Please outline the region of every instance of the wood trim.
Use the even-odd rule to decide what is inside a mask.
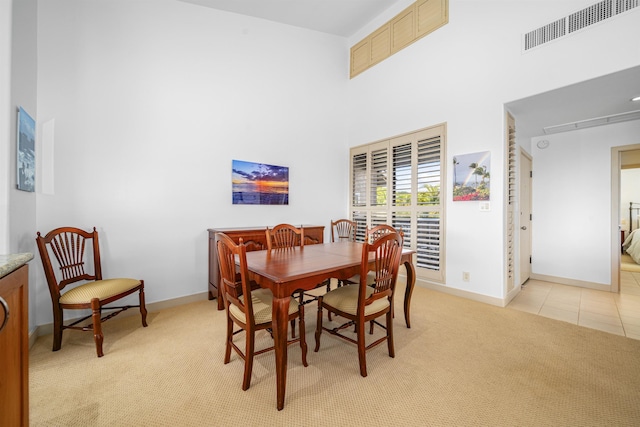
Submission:
[[[362,40],[350,48],[350,79],[354,77],[448,23],[448,12],[449,8],[448,0],[418,0]]]

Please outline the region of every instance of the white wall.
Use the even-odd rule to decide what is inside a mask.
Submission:
[[[11,116],[11,101],[10,97],[11,77],[11,44],[12,22],[12,0],[0,0],[0,123],[0,254],[6,254],[10,252],[9,245],[9,204],[10,172]]]
[[[17,111],[20,105],[37,121],[37,19],[37,0],[17,0],[13,2],[12,17],[11,59],[9,63],[11,67],[11,87],[9,113],[11,130],[9,139],[8,174],[7,180],[8,198],[9,248],[2,253],[36,253],[35,235],[34,231],[36,227],[36,193],[17,190],[17,135]],[[29,325],[32,330],[36,324],[36,301],[31,297],[36,291],[35,272],[42,267],[37,262],[31,261],[29,267]]]
[[[506,287],[503,282],[503,251],[504,123],[504,104],[510,101],[638,65],[640,57],[628,53],[640,51],[640,13],[633,11],[524,54],[521,50],[521,36],[525,33],[592,4],[593,0],[571,1],[474,1],[450,0],[450,23],[356,77],[350,83],[349,141],[352,146],[382,139],[442,122],[448,124],[447,166],[454,155],[483,151],[491,151],[491,212],[480,212],[477,202],[452,202],[450,184],[446,197],[446,287],[503,299],[506,295]],[[463,283],[462,271],[470,272],[471,280]],[[446,182],[451,183],[452,173],[449,169]],[[357,42],[363,34],[358,34],[351,42]]]
[[[207,291],[207,228],[275,224],[283,222],[326,225],[326,238],[330,219],[347,216],[348,147],[346,137],[346,43],[345,39],[171,0],[143,1],[106,0],[102,1],[62,0],[39,2],[38,124],[55,122],[53,165],[54,195],[38,194],[38,230],[45,232],[59,226],[99,227],[105,275],[145,278],[147,302],[154,302]],[[290,204],[286,206],[244,206],[231,204],[231,159],[247,160],[290,167]],[[40,271],[37,296],[39,325],[51,321],[49,294]]]
[[[533,139],[534,146],[538,139],[547,139],[550,145],[545,149],[532,149],[534,176],[532,188],[533,198],[533,212],[532,273],[595,283],[609,286],[611,281],[611,187],[611,147],[640,144],[640,120],[545,136]]]

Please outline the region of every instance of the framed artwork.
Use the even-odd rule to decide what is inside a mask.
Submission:
[[[35,192],[35,120],[20,106],[18,110],[17,129],[17,189],[30,192]]]
[[[289,181],[289,168],[285,167],[237,160],[232,160],[232,184],[233,204],[288,205]]]
[[[453,156],[453,201],[483,201],[490,200],[490,151]]]

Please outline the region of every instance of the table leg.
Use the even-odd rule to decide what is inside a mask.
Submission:
[[[410,260],[406,260],[404,264],[406,268],[406,285],[404,303],[405,323],[406,321],[407,328],[411,328],[410,321],[410,304],[411,298],[415,283],[416,278],[415,269],[413,264]]]
[[[276,360],[277,401],[277,409],[282,410],[284,406],[286,383],[287,359],[288,315],[290,301],[290,297],[280,298],[274,297],[272,309],[273,317],[272,321],[273,325],[275,354]],[[304,331],[299,332],[304,334]]]

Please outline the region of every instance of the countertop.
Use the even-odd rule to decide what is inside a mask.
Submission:
[[[16,270],[26,263],[34,258],[34,255],[31,253],[16,253],[18,254],[0,255],[0,278],[5,276]]]

